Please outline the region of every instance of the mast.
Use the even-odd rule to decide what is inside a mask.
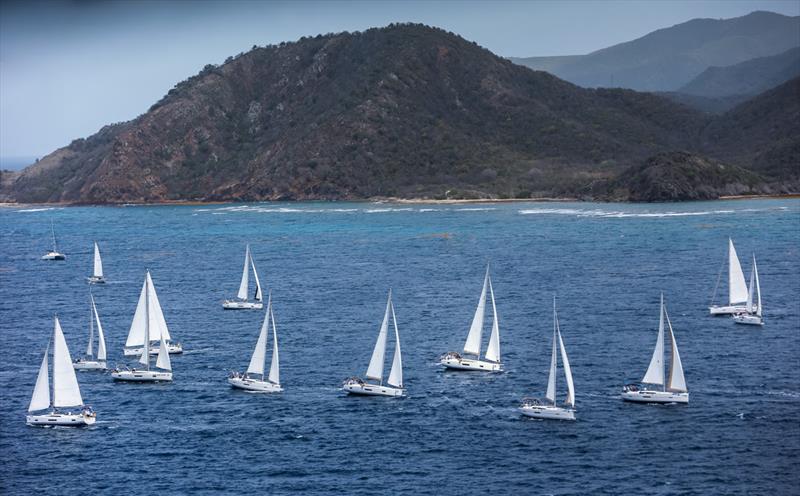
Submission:
[[[755,256],[753,254],[753,269],[755,277],[756,291],[757,296],[756,311],[757,316],[762,317],[762,306],[759,280]]]
[[[549,373],[547,391],[545,397],[555,405],[556,403],[556,375],[557,359],[556,350],[557,342],[556,344],[557,332],[557,319],[555,297],[554,295],[553,306],[553,335],[550,370]]]
[[[150,292],[151,288],[150,286],[149,269],[146,274],[145,283],[144,317],[144,335],[143,352],[139,360],[139,362],[146,366],[146,370],[149,371],[150,333]]]

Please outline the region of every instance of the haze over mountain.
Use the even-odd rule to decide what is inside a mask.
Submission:
[[[791,17],[769,12],[758,11],[742,17],[722,20],[712,19],[696,19],[651,33],[638,39],[579,56],[511,58],[515,62],[536,69],[550,72],[561,78],[584,87],[621,87],[644,91],[677,91],[708,68],[729,66],[756,58],[777,55],[800,45],[800,16]],[[701,95],[706,96],[728,96],[724,95]]]

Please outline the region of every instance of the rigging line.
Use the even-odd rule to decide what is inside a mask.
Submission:
[[[724,269],[725,263],[725,262],[724,258],[721,267],[719,271],[718,276],[715,287],[712,294],[711,299],[710,306],[713,306],[717,292],[719,284],[721,280],[721,276]]]

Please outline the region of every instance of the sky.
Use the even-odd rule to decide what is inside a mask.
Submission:
[[[0,166],[13,166],[23,158],[41,157],[77,138],[89,136],[107,124],[132,119],[144,112],[178,82],[198,72],[206,63],[222,63],[226,57],[260,46],[322,33],[362,30],[395,22],[419,22],[450,30],[503,56],[579,55],[643,36],[652,31],[697,18],[731,18],[762,9],[794,16],[800,15],[800,0],[592,1],[576,0],[426,1],[294,1],[220,0],[190,1],[123,0],[19,1],[0,0]]]

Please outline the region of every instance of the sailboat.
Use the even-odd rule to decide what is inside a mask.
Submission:
[[[51,230],[53,246],[53,249],[49,252],[41,257],[42,260],[53,261],[65,261],[65,255],[58,252],[57,247],[56,240],[54,232],[54,227],[51,219]]]
[[[624,386],[621,398],[626,401],[646,403],[689,403],[689,396],[679,353],[670,320],[661,294],[659,326],[657,341],[648,369],[640,384],[629,384]],[[668,378],[665,383],[665,359],[664,338],[665,330],[664,326],[665,318],[668,326],[670,336],[672,360]]]
[[[145,338],[145,328],[149,323],[149,341],[159,341],[163,337],[169,354],[178,354],[183,352],[181,343],[170,343],[171,337],[163,314],[149,270],[148,269],[143,285],[124,349],[124,356],[139,356],[148,342]],[[153,346],[147,346],[151,354],[159,353],[158,348]]]
[[[77,370],[106,370],[106,345],[103,331],[93,295],[90,292],[91,310],[89,324],[89,338],[85,357],[78,359],[73,362],[73,367]],[[97,329],[98,346],[96,358],[93,351],[94,345],[94,336],[95,322]]]
[[[101,284],[106,282],[104,278],[102,260],[100,254],[99,248],[96,241],[94,243],[93,275],[88,278],[88,282],[91,284]]]
[[[519,411],[524,415],[530,417],[544,419],[575,420],[575,394],[571,370],[561,334],[557,315],[555,298],[554,296],[553,307],[553,314],[554,324],[552,348],[548,385],[544,401],[534,398],[524,398]],[[564,407],[558,406],[556,402],[557,348],[559,347],[567,385],[567,395]]]
[[[729,294],[728,305],[713,305],[713,301],[716,296],[716,287],[712,299],[712,306],[708,307],[711,315],[726,315],[746,312],[745,302],[748,300],[748,292],[743,272],[732,239],[729,238],[728,261],[728,274]],[[717,287],[720,285],[718,281]]]
[[[753,263],[748,294],[748,298],[745,313],[734,314],[733,321],[738,324],[753,325],[763,325],[762,310],[762,306],[759,280],[755,256],[753,254]],[[752,300],[755,293],[757,301]]]
[[[502,371],[502,366],[500,359],[499,324],[492,285],[489,273],[489,267],[487,266],[483,287],[478,304],[463,350],[465,354],[472,355],[476,358],[466,358],[455,352],[448,352],[440,357],[440,363],[449,369],[476,371]],[[493,317],[492,331],[486,352],[484,356],[485,360],[480,360],[481,342],[485,311],[487,287],[491,298]]]
[[[248,244],[246,248],[243,271],[237,298],[233,300],[225,300],[223,303],[223,308],[232,310],[245,309],[263,309],[263,299],[261,287],[253,259]],[[252,267],[253,274],[255,279],[256,287],[254,297],[255,301],[248,301],[249,285],[249,266]]]
[[[350,394],[359,395],[378,396],[401,397],[404,392],[403,385],[402,360],[398,329],[390,289],[387,302],[385,313],[378,336],[366,374],[366,380],[356,377],[347,378],[343,385],[343,390]],[[390,312],[394,328],[395,342],[394,356],[388,379],[385,386],[383,380],[383,374],[385,363],[385,353],[387,345],[388,327]],[[376,382],[368,382],[369,379]]]
[[[229,384],[234,388],[257,392],[283,392],[279,378],[279,361],[277,333],[271,301],[271,291],[268,298],[268,304],[266,313],[257,342],[248,367],[245,373],[233,373],[228,380]],[[265,376],[265,367],[267,344],[270,322],[272,326],[272,335],[273,349],[271,363],[268,376]]]
[[[52,393],[49,382],[49,368],[48,357],[50,349],[49,343],[44,355],[39,371],[34,390],[28,410],[31,414],[26,416],[26,424],[34,426],[85,426],[94,424],[97,416],[89,406],[84,405],[70,355],[58,317],[56,315],[52,340],[53,346],[53,378]],[[62,413],[58,408],[71,408],[80,408],[78,412],[67,411]],[[31,413],[50,409],[48,413],[35,415]]]
[[[145,279],[143,313],[140,323],[137,323],[137,316],[134,316],[134,325],[132,325],[132,332],[134,326],[140,326],[143,340],[143,348],[140,354],[139,363],[145,366],[145,370],[131,369],[125,367],[115,369],[111,375],[114,380],[122,381],[143,382],[172,381],[173,377],[166,338],[166,326],[159,330],[160,322],[164,320],[162,313],[160,321],[155,314],[160,314],[160,308],[150,275],[148,271]],[[158,332],[159,348],[155,367],[162,370],[150,370],[151,340],[153,336],[152,331]],[[139,314],[139,308],[137,308],[137,315]]]

